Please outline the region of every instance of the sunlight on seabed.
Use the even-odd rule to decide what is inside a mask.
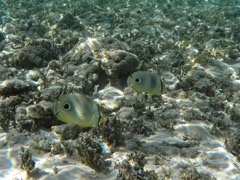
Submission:
[[[5,154],[5,156],[1,157],[0,164],[1,168],[0,169],[0,179],[5,179],[9,180],[14,179],[26,179],[27,177],[27,176],[26,172],[19,169],[19,165],[17,164],[17,160],[14,158],[12,153],[13,149],[7,145],[6,148],[4,148],[0,150],[1,154]],[[0,138],[0,142],[6,142],[7,140],[7,134],[5,133],[1,133]]]
[[[109,61],[109,59],[108,59],[104,48],[100,47],[102,46],[98,41],[97,39],[88,37],[87,41],[86,42],[87,45],[91,52],[94,57],[94,59],[95,61],[100,58],[102,62],[106,62],[105,63]],[[111,74],[111,70],[107,70],[107,72],[106,72],[108,75]]]

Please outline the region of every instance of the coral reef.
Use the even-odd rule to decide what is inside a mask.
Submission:
[[[112,117],[105,123],[100,127],[100,133],[103,137],[108,143],[109,145],[116,146],[123,145],[125,141],[124,128],[124,124],[119,120],[118,120],[114,117]]]
[[[54,126],[53,125],[52,129],[55,133],[59,134],[62,140],[75,139],[78,137],[79,133],[83,131],[83,128],[80,127],[75,125],[67,124],[62,124],[64,125]]]
[[[35,161],[32,160],[32,154],[29,149],[26,149],[22,147],[21,148],[18,155],[19,155],[19,157],[21,161],[21,163],[20,168],[21,168],[27,171],[28,173],[34,169],[35,165]]]
[[[128,161],[123,161],[120,168],[119,173],[116,179],[120,180],[127,179],[148,179],[157,180],[158,178],[158,176],[154,170],[146,171],[144,171],[144,166],[145,164],[144,160],[145,156],[143,153],[136,152],[129,155],[129,160],[133,160],[133,164],[132,164]]]
[[[239,159],[240,159],[239,153],[240,151],[239,140],[240,142],[239,135],[239,128],[238,130],[236,129],[231,130],[233,131],[229,131],[229,135],[228,136],[225,140],[225,144],[227,149]]]
[[[72,1],[2,0],[0,4],[0,147],[0,179],[26,179],[17,166],[31,174],[32,178],[40,179],[142,179],[240,179],[239,156],[240,98],[239,84],[240,70],[240,34],[239,1],[233,0],[226,1],[220,0],[216,1],[192,0],[179,1],[159,0],[152,1],[138,0],[117,0],[113,1],[93,0]],[[52,111],[53,102],[68,93],[82,93],[88,95],[98,103],[102,113],[107,117],[107,122],[88,128],[83,128],[70,124],[64,124],[57,119]],[[143,93],[136,93],[126,82],[129,75],[138,70],[156,72],[164,78],[165,91],[160,96],[148,96]]]
[[[25,81],[24,81],[17,79],[13,79],[11,80],[6,80],[1,83],[0,90],[0,95],[8,96],[13,95],[17,95],[23,93],[21,92],[27,93],[29,91],[35,91],[37,88],[37,86],[33,83]]]
[[[106,173],[108,170],[103,158],[103,151],[101,146],[97,140],[88,134],[86,133],[81,133],[78,138],[74,141],[73,140],[69,140],[63,141],[63,144],[68,154],[78,156],[74,158],[76,158],[78,157],[82,163],[86,164],[98,172]]]
[[[118,180],[129,179],[147,179],[156,180],[159,178],[154,170],[150,171],[144,171],[144,170],[140,168],[138,164],[131,165],[128,161],[124,161],[122,165],[118,175],[116,179]]]

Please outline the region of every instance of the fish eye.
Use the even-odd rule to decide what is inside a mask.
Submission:
[[[140,78],[136,78],[133,80],[137,83],[140,83],[141,82]]]
[[[63,107],[64,110],[70,110],[71,107],[70,104],[66,103]]]

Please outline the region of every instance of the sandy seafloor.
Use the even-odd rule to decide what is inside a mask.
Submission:
[[[203,1],[199,0],[173,1],[138,1],[115,0],[108,3],[102,0],[89,1],[65,0],[52,1],[26,0],[0,0],[0,171],[0,179],[104,179],[220,179],[240,179],[240,93],[239,89],[240,85],[239,75],[240,71],[240,5],[238,0],[220,1]],[[100,104],[109,121],[100,126],[100,131],[96,128],[83,128],[73,125],[67,125],[56,119],[51,110],[52,103],[61,96],[71,92],[80,92],[96,99]],[[148,97],[141,93],[137,93],[127,87],[126,80],[129,75],[139,69],[159,73],[165,80],[166,91],[160,96]]]

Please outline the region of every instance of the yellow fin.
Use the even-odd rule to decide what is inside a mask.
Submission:
[[[103,116],[102,115],[99,122],[102,123],[106,122],[107,120],[107,118]]]

